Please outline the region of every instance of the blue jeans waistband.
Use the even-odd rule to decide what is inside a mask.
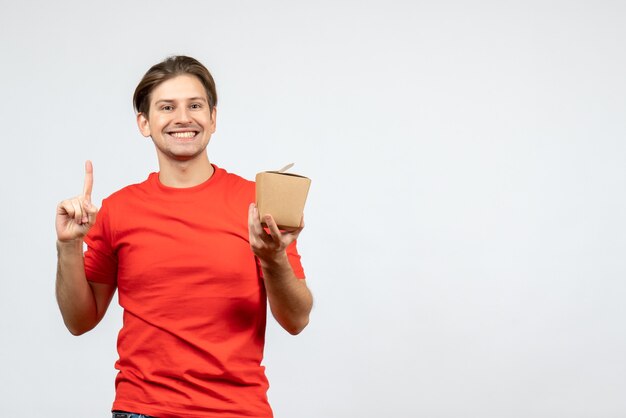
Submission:
[[[146,415],[121,411],[113,411],[112,414],[112,418],[154,418],[154,417]]]

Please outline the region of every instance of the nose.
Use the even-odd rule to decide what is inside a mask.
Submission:
[[[191,123],[191,118],[189,113],[189,109],[183,106],[180,106],[176,111],[175,118],[176,118],[175,122],[181,124]]]

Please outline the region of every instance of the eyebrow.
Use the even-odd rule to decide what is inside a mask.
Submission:
[[[192,98],[185,99],[183,100],[194,101],[202,101],[206,103],[208,103],[207,99],[203,97],[190,97]],[[156,100],[155,104],[164,103],[172,103],[176,101],[177,100],[171,99],[161,99],[157,101]]]

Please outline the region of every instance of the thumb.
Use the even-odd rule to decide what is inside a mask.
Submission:
[[[85,210],[88,217],[88,223],[89,225],[93,225],[95,223],[98,211],[98,208],[89,201],[85,201],[83,205],[84,210]]]

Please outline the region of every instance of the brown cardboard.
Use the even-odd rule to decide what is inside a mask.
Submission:
[[[280,229],[291,229],[299,227],[303,216],[303,212],[311,181],[309,178],[295,174],[272,171],[258,173],[256,176],[256,202],[262,224],[263,222],[263,216],[267,214],[271,214]]]

